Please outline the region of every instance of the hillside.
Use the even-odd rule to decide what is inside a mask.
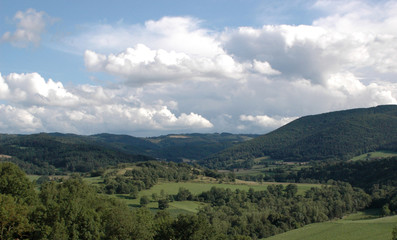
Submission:
[[[197,160],[205,158],[213,154],[221,151],[236,144],[252,139],[259,135],[221,133],[205,134],[196,134],[171,134],[157,137],[141,138],[125,135],[101,134],[89,136],[90,139],[110,146],[127,153],[148,155],[160,159],[171,161],[181,161],[182,159]]]
[[[0,160],[4,159],[16,163],[28,173],[43,174],[52,174],[67,171],[87,172],[93,170],[122,163],[141,161],[157,158],[172,161],[181,161],[186,159],[195,160],[202,159],[231,146],[237,143],[252,139],[254,135],[237,135],[225,133],[219,134],[195,134],[171,135],[149,138],[139,138],[126,135],[100,134],[89,136],[84,136],[71,134],[51,133],[40,133],[42,134],[22,135],[16,135],[0,134]]]
[[[201,163],[210,167],[231,167],[238,160],[248,160],[269,155],[272,159],[290,161],[333,160],[346,160],[358,155],[372,151],[379,150],[397,150],[397,105],[386,105],[376,107],[347,110],[302,117],[270,133],[258,137],[252,140],[232,147],[210,157]]]
[[[331,221],[320,223],[311,224],[304,227],[283,233],[266,239],[269,240],[298,240],[302,239],[309,240],[315,240],[319,239],[326,240],[357,240],[366,239],[377,240],[392,239],[392,232],[397,223],[397,216],[390,216],[381,218],[378,216],[367,215],[367,212],[360,212],[349,216],[343,219],[335,221]]]
[[[11,161],[19,165],[22,169],[28,173],[43,174],[53,174],[68,171],[86,172],[103,167],[125,162],[145,161],[153,158],[141,155],[128,154],[105,145],[100,145],[85,137],[69,134],[65,135],[61,134],[51,134],[40,133],[42,134],[22,135],[0,135],[0,154],[6,157],[6,161]]]

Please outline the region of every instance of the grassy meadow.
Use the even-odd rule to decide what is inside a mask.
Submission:
[[[345,218],[338,220],[320,223],[311,224],[304,227],[283,233],[266,239],[267,240],[299,240],[303,239],[308,240],[360,240],[364,239],[377,240],[386,240],[391,239],[393,229],[397,224],[397,216],[381,217],[375,213],[368,211],[355,213],[345,217]]]
[[[397,152],[385,151],[375,151],[377,152],[372,152],[363,154],[355,157],[349,160],[352,161],[357,161],[362,160],[384,158],[397,156]]]

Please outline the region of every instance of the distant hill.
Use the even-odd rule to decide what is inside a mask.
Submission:
[[[379,150],[386,150],[397,151],[397,105],[386,105],[377,107],[354,109],[327,113],[316,115],[302,117],[270,133],[258,137],[254,139],[229,148],[202,161],[201,164],[211,167],[230,167],[238,161],[245,161],[264,156],[269,156],[273,159],[278,159],[288,161],[336,160],[346,160],[358,155],[372,151]]]
[[[103,167],[111,166],[120,163],[143,161],[151,159],[159,159],[171,161],[198,160],[205,158],[217,152],[241,142],[249,140],[257,135],[238,135],[226,133],[202,134],[189,134],[171,135],[149,138],[139,138],[126,135],[100,134],[89,136],[84,136],[72,134],[52,133],[39,133],[41,134],[23,135],[18,135],[0,134],[0,160],[12,161],[16,163],[28,173],[45,174],[53,174],[58,172],[71,171],[86,172]]]
[[[87,172],[99,168],[126,162],[146,161],[154,158],[136,154],[128,154],[105,145],[106,144],[99,144],[86,137],[69,134],[52,134],[40,133],[42,134],[22,135],[8,135],[4,134],[0,135],[0,155],[7,156],[5,160],[14,162],[28,173],[43,174],[54,174],[67,171]]]

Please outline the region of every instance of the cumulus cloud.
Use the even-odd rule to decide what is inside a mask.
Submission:
[[[48,16],[45,12],[41,11],[39,12],[34,9],[30,8],[24,12],[20,11],[17,12],[12,20],[15,22],[17,28],[16,28],[15,32],[8,32],[4,33],[2,37],[2,41],[9,42],[13,45],[19,47],[27,47],[31,43],[37,46],[41,40],[41,36],[45,31],[46,26],[54,21],[54,19]]]
[[[86,67],[92,71],[100,71],[119,76],[125,79],[130,83],[135,84],[141,84],[153,82],[158,82],[177,81],[183,79],[205,79],[209,78],[213,79],[224,78],[241,78],[241,74],[244,68],[242,64],[236,62],[231,56],[224,54],[217,55],[210,58],[202,56],[198,57],[194,57],[187,54],[173,51],[169,52],[162,49],[153,50],[142,44],[138,44],[135,48],[128,48],[124,51],[116,55],[111,54],[107,56],[89,50],[85,51],[84,57]],[[278,73],[265,63],[256,62],[255,68],[259,71],[265,71],[269,74]]]
[[[8,105],[0,104],[0,115],[2,116],[0,120],[0,131],[10,133],[10,132],[15,133],[37,132],[43,129],[41,121],[31,113],[30,109],[24,109],[18,108]]]
[[[22,74],[12,73],[3,77],[0,73],[0,99],[9,103],[0,105],[0,112],[2,117],[0,121],[0,130],[7,132],[19,132],[58,131],[80,133],[85,134],[103,132],[131,133],[143,131],[170,131],[182,129],[193,129],[200,130],[213,128],[213,124],[208,120],[199,114],[192,112],[188,114],[183,112],[177,114],[171,111],[161,98],[157,103],[147,104],[140,99],[139,90],[135,91],[123,88],[107,88],[91,85],[82,85],[67,89],[60,83],[50,79],[46,81],[39,73],[30,73]],[[174,107],[178,104],[170,100],[169,105]]]
[[[128,47],[117,53],[101,54],[99,49],[86,51],[84,56],[86,67],[91,71],[105,72],[123,79],[129,86],[140,90],[141,94],[138,99],[147,102],[156,97],[176,102],[179,112],[199,112],[207,116],[214,128],[234,132],[239,131],[254,132],[271,130],[294,119],[299,116],[356,107],[368,107],[376,105],[396,103],[397,95],[395,83],[380,80],[379,74],[390,74],[389,79],[395,72],[394,59],[397,55],[387,49],[397,49],[394,33],[386,28],[382,31],[361,31],[360,28],[346,30],[326,18],[316,20],[312,25],[265,25],[259,28],[250,27],[230,28],[216,34],[200,28],[199,21],[188,18],[166,18],[155,21],[149,21],[130,32],[139,33],[137,38],[133,38],[134,47]],[[338,21],[342,22],[347,19],[359,20],[365,18],[365,13],[355,13],[355,5],[344,7]],[[199,39],[205,39],[203,46],[212,47],[213,51],[196,51],[197,46],[190,49],[191,43],[197,44]],[[394,15],[388,13],[384,18],[376,20],[379,24],[393,22]],[[180,33],[185,41],[175,41],[179,44],[171,44]],[[152,42],[153,33],[159,34],[159,39]],[[327,4],[318,2],[316,7]],[[339,16],[331,11],[331,15]],[[176,25],[169,27],[171,22]]]
[[[273,129],[284,125],[296,119],[298,117],[283,117],[273,118],[266,115],[259,115],[255,116],[249,115],[241,115],[240,118],[241,121],[252,122],[252,123],[261,127]]]
[[[313,7],[324,12],[328,15],[317,19],[310,25],[265,25],[261,27],[250,27],[228,28],[215,32],[202,27],[200,20],[190,17],[165,17],[140,24],[128,25],[123,23],[90,25],[83,26],[84,32],[64,39],[65,49],[83,54],[85,66],[93,75],[100,71],[113,85],[82,85],[65,87],[62,83],[50,79],[46,80],[37,73],[0,75],[0,99],[7,104],[2,105],[2,114],[11,118],[17,116],[27,122],[28,129],[44,131],[63,131],[81,133],[113,132],[133,134],[139,132],[143,135],[158,132],[171,132],[216,131],[264,133],[289,122],[300,116],[350,108],[367,107],[383,104],[397,104],[397,32],[396,27],[397,5],[394,1],[375,3],[363,1],[332,1],[320,0]],[[0,118],[0,126],[12,128],[12,122]]]
[[[16,73],[11,73],[3,78],[0,73],[0,94],[0,99],[22,103],[25,105],[39,104],[44,105],[53,105],[58,106],[73,105],[78,104],[79,98],[66,90],[61,82],[56,82],[51,79],[47,81],[37,73],[20,74]]]

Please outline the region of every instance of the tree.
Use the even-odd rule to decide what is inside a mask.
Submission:
[[[2,162],[4,163],[0,163],[0,194],[7,194],[13,196],[17,202],[23,202],[31,204],[36,200],[36,195],[34,191],[33,185],[26,176],[26,175],[19,167],[12,163],[6,162]]]
[[[154,238],[156,240],[170,239],[174,239],[174,232],[172,227],[173,221],[173,220],[168,211],[158,211],[155,216],[154,220],[156,228],[156,234]]]
[[[148,240],[152,240],[155,234],[155,227],[154,223],[153,214],[146,208],[139,208],[134,211],[133,212],[133,222],[134,220],[132,235],[132,239]]]
[[[162,199],[158,200],[158,208],[161,210],[163,210],[169,207],[169,201],[166,199]]]
[[[284,191],[285,191],[287,197],[290,198],[296,196],[296,195],[298,191],[298,186],[295,184],[291,184],[287,185],[287,186]]]
[[[391,213],[389,206],[389,204],[385,204],[384,206],[383,204],[382,211],[382,216],[389,216]]]
[[[213,226],[212,227],[208,220],[205,216],[201,214],[197,215],[185,215],[181,214],[173,224],[173,228],[175,232],[175,239],[186,240],[195,240],[212,239],[216,239],[216,233]]]
[[[43,184],[39,197],[42,205],[35,210],[32,218],[35,224],[35,239],[66,239],[98,239],[104,234],[101,225],[101,215],[100,211],[103,210],[104,200],[98,197],[96,191],[85,183],[80,179],[70,179],[62,183],[48,182]]]
[[[25,204],[18,204],[15,198],[9,195],[0,194],[0,239],[14,239],[25,238],[27,233],[33,229],[31,223],[30,225],[28,217],[29,211],[29,207]]]
[[[394,228],[392,232],[392,240],[397,240],[397,226],[395,227]]]
[[[190,200],[192,198],[192,194],[191,193],[188,189],[181,187],[180,187],[177,196],[176,194],[176,199],[177,201],[181,201]]]
[[[145,206],[150,203],[150,202],[149,198],[145,195],[141,197],[140,200],[140,204],[141,206]]]

